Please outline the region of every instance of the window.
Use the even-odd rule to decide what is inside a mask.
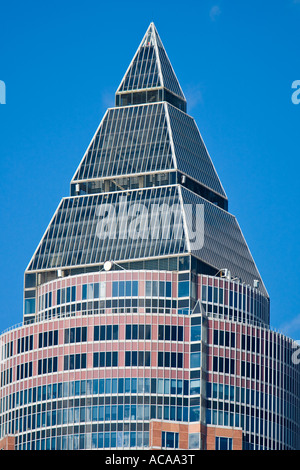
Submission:
[[[215,449],[218,450],[232,450],[232,438],[222,437],[217,436],[215,440]]]
[[[193,433],[189,434],[189,449],[199,449],[200,447],[200,433]]]
[[[82,369],[86,368],[86,355],[85,353],[83,354],[73,354],[65,356],[64,357],[64,370]]]
[[[151,339],[151,325],[140,325],[135,324],[131,325],[126,325],[126,340],[139,339],[141,340],[144,339],[148,340]]]
[[[137,297],[138,295],[138,281],[113,281],[112,286],[112,296],[115,297],[125,297],[123,296],[130,297]]]
[[[170,298],[172,295],[172,283],[168,281],[169,282],[161,281],[146,281],[146,296],[149,297],[158,297],[156,296]]]
[[[162,431],[162,448],[167,448],[178,449],[179,443],[179,433],[169,432]]]
[[[235,347],[235,333],[227,331],[223,332],[225,331],[214,330],[213,333],[213,340],[215,345],[225,346],[229,347]],[[245,337],[243,334],[242,338],[242,342]]]
[[[214,357],[213,360],[213,370],[217,372],[232,374],[236,373],[235,372],[235,363],[234,359],[225,358],[219,357]],[[244,371],[243,366],[245,366],[245,362],[243,360],[241,364],[242,366],[241,375],[244,375]]]
[[[38,373],[39,375],[44,374],[55,372],[57,372],[57,366],[58,362],[57,357],[52,357],[54,358],[45,358],[38,361]]]
[[[35,313],[35,298],[28,298],[30,299],[25,299],[25,315],[30,314],[31,314]]]
[[[19,354],[33,349],[33,335],[31,335],[29,336],[23,337],[18,339],[17,353]]]
[[[193,352],[195,353],[191,353],[190,358],[190,367],[193,368],[200,368],[201,366],[201,353],[199,352]]]
[[[97,341],[103,341],[118,340],[118,325],[102,325],[100,326],[94,326],[94,340]]]
[[[72,286],[72,287],[57,289],[57,305],[68,303],[76,301],[76,286]],[[49,306],[51,306],[51,300],[49,297]],[[47,308],[47,303],[46,306]]]
[[[65,331],[65,339],[64,337],[65,344],[79,342],[86,342],[87,340],[87,327],[75,327],[77,328],[73,328],[67,329]]]
[[[106,284],[105,282],[101,282],[99,283],[95,283],[83,284],[82,287],[82,300],[90,300],[100,298],[104,298],[106,294]]]
[[[200,394],[200,379],[190,380],[190,395],[195,395]]]
[[[54,330],[52,331],[45,332],[43,333],[39,333],[39,348],[58,345],[58,330]]]
[[[118,352],[98,352],[93,354],[93,367],[117,367],[118,365]]]
[[[183,341],[183,326],[177,326],[171,325],[173,326],[167,325],[159,325],[158,332],[158,339],[161,340],[170,341],[168,340],[177,341]]]
[[[21,380],[25,378],[32,377],[32,362],[27,363],[23,364],[17,366],[16,380]],[[12,372],[12,369],[10,369],[10,372]]]
[[[158,367],[167,367],[182,368],[183,366],[183,353],[163,352],[158,352]]]
[[[126,351],[125,354],[125,366],[150,366],[151,359],[151,355],[150,351]]]
[[[191,341],[200,341],[201,339],[201,325],[194,325],[196,326],[191,326]]]
[[[189,281],[178,282],[178,297],[189,297]]]

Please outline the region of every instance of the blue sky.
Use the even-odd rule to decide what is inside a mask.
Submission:
[[[300,106],[292,103],[292,83],[300,78],[299,54],[300,32],[300,0],[290,0],[238,2],[233,0],[164,1],[138,2],[61,1],[41,2],[29,0],[2,3],[0,38],[0,79],[6,83],[6,105],[0,105],[0,170],[1,180],[0,203],[1,224],[0,239],[0,299],[0,331],[22,321],[23,273],[61,198],[69,194],[69,183],[107,107],[114,104],[114,93],[150,22],[154,21],[188,101],[188,111],[196,121],[229,199],[229,209],[237,218],[271,298],[271,326],[296,339],[300,339],[299,278],[300,265],[299,252],[299,177],[300,171],[299,154]]]

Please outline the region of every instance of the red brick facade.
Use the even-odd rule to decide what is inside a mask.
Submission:
[[[15,437],[13,436],[7,436],[0,440],[0,450],[15,450]]]

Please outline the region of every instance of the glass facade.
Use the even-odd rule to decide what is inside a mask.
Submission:
[[[194,120],[186,114],[186,101],[155,27],[151,23],[116,93],[116,106],[107,110],[71,182],[71,196],[62,199],[25,272],[23,324],[12,328],[0,335],[0,449],[7,443],[18,450],[137,449],[197,449],[236,450],[299,449],[299,369],[294,357],[295,345],[292,340],[271,330],[269,296],[235,217],[229,213],[227,197]]]

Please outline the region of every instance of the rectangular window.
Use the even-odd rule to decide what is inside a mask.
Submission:
[[[93,358],[93,367],[118,367],[118,352],[102,352],[98,353],[94,353]]]
[[[189,297],[189,281],[178,282],[178,297]]]
[[[118,297],[118,282],[114,281],[112,284],[112,296],[114,297]]]
[[[139,340],[146,339],[151,339],[151,325],[139,325],[133,324],[135,325],[126,325],[126,329],[125,332],[126,336],[126,340],[141,339]]]
[[[64,340],[65,344],[81,342],[86,342],[87,340],[87,327],[78,327],[74,328],[66,329],[64,333]]]
[[[217,436],[215,439],[215,449],[218,450],[232,450],[232,438],[225,437],[221,437]]]
[[[167,325],[159,325],[158,330],[158,338],[159,340],[170,341],[168,340],[177,341],[183,341],[183,326],[177,326],[171,325],[173,326]]]
[[[165,448],[178,449],[179,441],[179,433],[169,432],[162,431],[162,448]]]
[[[201,353],[199,352],[193,352],[195,353],[191,353],[190,358],[190,367],[193,368],[200,368],[201,366]]]
[[[158,352],[158,367],[163,367],[182,368],[183,366],[183,353],[172,353],[165,351],[167,352]]]
[[[150,366],[151,356],[150,352],[148,351],[126,351],[125,354],[125,366]]]
[[[166,297],[169,298],[172,296],[172,283],[170,282],[166,282]]]
[[[25,299],[25,315],[30,314],[31,314],[35,313],[35,298],[30,298],[32,299]]]
[[[191,341],[200,341],[201,339],[201,325],[194,325],[196,326],[191,326]]]
[[[76,286],[72,286],[72,302],[75,302],[76,300]]]
[[[39,375],[44,374],[55,372],[57,372],[57,357],[52,357],[54,358],[47,358],[38,361],[38,373]],[[31,367],[29,367],[29,372],[31,369]]]

